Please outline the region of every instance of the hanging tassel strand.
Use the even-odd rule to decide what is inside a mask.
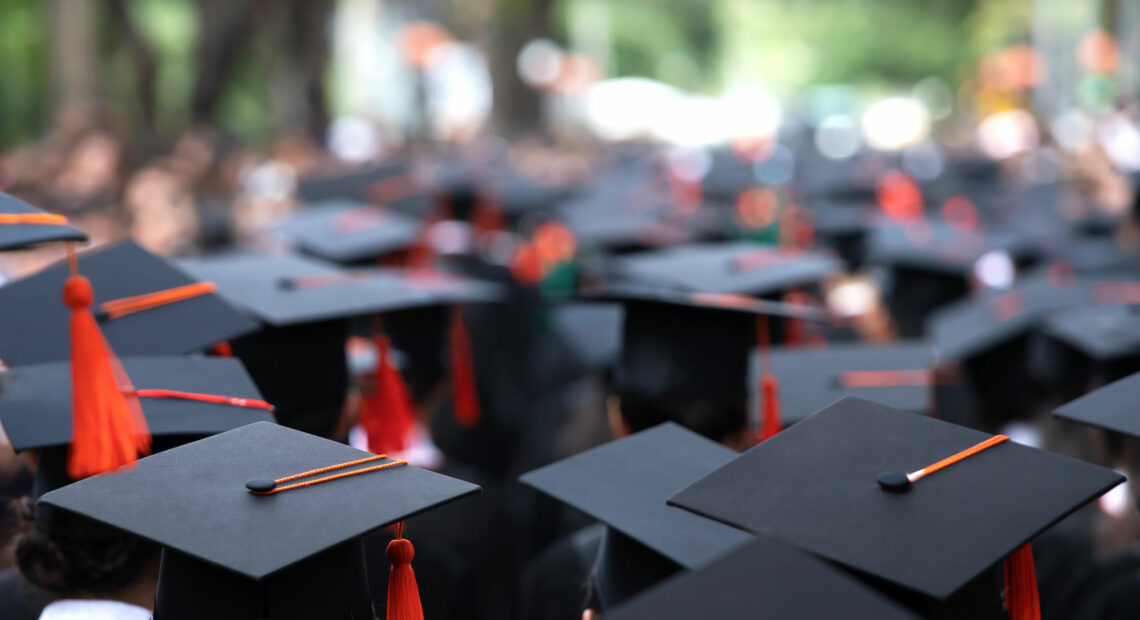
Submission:
[[[391,565],[388,588],[386,610],[386,620],[423,620],[424,617],[416,580],[411,564],[414,559],[414,548],[411,542],[403,537],[404,523],[397,524],[397,538],[388,544],[386,552]]]
[[[1004,562],[1005,584],[1005,605],[1011,620],[1040,620],[1041,616],[1040,603],[1031,543],[1026,543],[1006,558]]]
[[[71,310],[70,324],[73,413],[73,437],[68,460],[68,475],[76,480],[116,469],[134,462],[139,456],[149,451],[150,439],[142,412],[126,374],[104,338],[90,309],[95,298],[90,281],[78,273],[78,262],[73,248],[68,247],[68,257],[71,273],[63,287],[63,300]]]
[[[452,310],[449,334],[451,377],[455,420],[463,427],[477,426],[481,419],[481,412],[478,394],[473,355],[470,337],[463,319],[462,306],[455,306]]]
[[[761,392],[763,401],[761,415],[761,422],[759,436],[761,442],[774,436],[782,430],[782,423],[779,402],[779,390],[778,381],[773,372],[771,360],[769,326],[767,315],[758,314],[756,328],[760,360],[761,378]]]

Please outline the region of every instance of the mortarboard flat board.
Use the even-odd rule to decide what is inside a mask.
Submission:
[[[15,367],[5,373],[0,398],[0,420],[13,448],[18,451],[68,444],[72,440],[70,362],[52,362]],[[237,359],[190,356],[121,357],[121,362],[135,390],[166,390],[196,394],[224,396],[237,399],[260,400],[261,395]],[[169,397],[141,397],[139,401],[150,433],[155,436],[170,435],[211,435],[258,421],[272,421],[273,417],[268,409]]]
[[[1140,306],[1127,304],[1072,308],[1049,314],[1042,321],[1043,330],[1046,335],[1071,347],[1090,359],[1105,362],[1140,355]]]
[[[605,616],[613,620],[689,620],[695,618],[714,618],[718,620],[750,620],[760,617],[770,620],[905,620],[919,617],[842,571],[787,544],[771,538],[761,537],[704,568],[673,577]]]
[[[1053,413],[1055,417],[1108,431],[1131,438],[1140,438],[1140,420],[1137,416],[1135,404],[1140,391],[1140,373],[1128,376],[1092,391],[1056,409]]]
[[[89,279],[94,289],[95,301],[92,309],[100,320],[100,327],[112,349],[120,356],[182,354],[198,351],[253,331],[257,325],[217,295],[209,292],[114,318],[98,314],[105,302],[156,293],[193,284],[197,281],[175,266],[128,240],[81,253],[78,258],[79,273]],[[0,287],[0,358],[11,366],[69,359],[70,353],[68,330],[70,311],[61,300],[61,291],[70,271],[64,260],[33,275]]]
[[[498,288],[486,283],[432,271],[368,270],[345,270],[326,262],[294,255],[235,253],[181,261],[180,265],[192,274],[215,283],[221,296],[268,325],[278,327],[365,316],[383,312],[435,305],[498,300]]]
[[[318,258],[341,264],[372,262],[379,258],[401,252],[413,246],[419,239],[424,226],[422,222],[410,216],[381,206],[345,201],[328,201],[308,206],[291,215],[275,229],[300,251]]]
[[[1108,469],[1006,441],[970,455],[964,451],[992,438],[985,433],[859,399],[848,397],[766,441],[672,497],[670,503],[751,531],[774,536],[846,567],[928,597],[932,601],[944,601],[1056,522],[1123,481],[1123,476]],[[906,493],[884,489],[884,472],[918,472],[956,454],[961,460],[905,484]]]
[[[942,273],[968,276],[978,258],[989,252],[1000,251],[1009,254],[1015,263],[1030,256],[1034,247],[1029,240],[1013,232],[964,230],[940,221],[923,221],[911,224],[883,224],[875,228],[871,241],[869,260],[874,263],[900,267],[907,267],[935,273]]]
[[[402,163],[389,163],[362,167],[344,172],[314,175],[301,180],[297,187],[298,198],[304,203],[317,203],[333,200],[343,200],[387,205],[409,213],[419,213],[426,210],[426,199],[409,166]]]
[[[616,260],[615,268],[618,274],[635,282],[717,293],[728,293],[761,296],[780,293],[793,288],[817,285],[823,280],[841,274],[844,266],[838,259],[826,252],[781,248],[767,248],[747,243],[724,243],[688,245],[624,256]]]
[[[0,251],[5,251],[22,249],[42,243],[63,241],[82,242],[87,240],[87,235],[68,225],[65,218],[49,214],[10,195],[0,192]]]
[[[918,414],[930,414],[933,399],[935,356],[933,347],[928,343],[919,341],[880,345],[841,343],[831,344],[824,348],[772,348],[770,356],[772,372],[779,383],[778,397],[782,422],[786,425],[794,424],[846,396],[855,396]],[[760,402],[750,410],[763,411],[763,394],[759,388],[762,368],[758,353],[752,356],[752,397]]]
[[[92,477],[44,495],[39,502],[53,510],[78,514],[160,544],[164,548],[154,616],[162,620],[211,617],[308,618],[370,618],[360,538],[372,531],[480,491],[475,485],[408,465],[395,465],[379,470],[362,470],[393,462],[382,458],[320,474],[311,470],[350,463],[372,455],[341,444],[265,422],[249,425],[140,459],[134,466],[112,474]],[[309,472],[301,481],[325,480],[290,490],[279,484],[280,492],[259,496],[246,486],[253,479],[272,480]],[[325,481],[335,474],[360,473]]]
[[[519,481],[580,510],[606,524],[611,529],[604,546],[599,587],[607,609],[614,600],[625,598],[648,584],[645,575],[662,576],[682,568],[693,568],[704,565],[750,539],[749,535],[737,529],[667,505],[667,498],[687,485],[728,462],[736,455],[733,451],[673,423],[666,423],[595,448],[523,475]],[[613,557],[607,561],[606,550]]]
[[[1035,329],[1049,312],[1091,303],[1089,283],[1069,278],[1062,280],[1043,274],[1032,274],[1009,290],[992,292],[977,299],[965,300],[947,307],[930,318],[929,332],[941,358],[960,361],[986,352]]]

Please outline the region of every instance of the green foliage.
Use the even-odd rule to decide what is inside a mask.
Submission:
[[[50,111],[45,104],[48,88],[48,48],[45,42],[47,38],[40,3],[35,0],[6,0],[0,3],[0,147],[26,141],[41,134],[49,119]]]

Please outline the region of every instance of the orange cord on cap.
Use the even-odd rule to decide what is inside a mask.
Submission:
[[[284,281],[288,288],[295,289],[321,288],[330,286],[355,284],[375,276],[369,272],[349,272],[343,273],[314,274],[294,277]]]
[[[879,370],[849,371],[840,374],[838,378],[839,385],[844,388],[873,388],[877,387],[930,386],[935,384],[935,375],[931,370]]]
[[[906,474],[909,481],[914,482],[928,475],[1003,442],[1008,441],[1010,437],[1003,435],[995,435],[982,442],[919,470]]]
[[[109,301],[102,304],[101,308],[108,318],[113,319],[165,305],[216,292],[216,286],[210,282],[198,282],[190,284],[145,294]]]
[[[67,225],[68,221],[66,217],[62,215],[45,213],[6,213],[0,215],[0,225]]]
[[[140,398],[156,398],[190,400],[246,408],[263,409],[272,412],[275,408],[269,403],[262,400],[201,393],[196,393],[165,389],[138,389],[134,391],[134,395]]]
[[[357,470],[346,472],[280,487],[278,486],[262,491],[250,489],[251,493],[258,495],[268,495],[338,479],[400,466],[407,465],[407,461],[400,460]],[[348,462],[307,471],[271,481],[275,485],[335,470],[381,459],[388,458],[384,453]]]

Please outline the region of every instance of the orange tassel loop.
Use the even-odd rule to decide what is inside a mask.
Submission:
[[[6,213],[0,215],[0,225],[67,225],[68,221],[66,217],[62,215],[45,213]]]
[[[770,352],[770,341],[767,315],[757,315],[757,323],[756,327],[761,368],[761,390],[763,401],[761,415],[761,421],[759,437],[760,441],[767,440],[782,430],[782,423],[779,402],[779,390],[778,381],[772,371]]]
[[[361,411],[360,422],[368,438],[368,450],[374,453],[399,452],[405,448],[405,440],[413,425],[414,419],[414,411],[406,385],[398,370],[391,361],[390,342],[387,336],[378,333],[375,337],[377,361],[372,395],[363,401]]]
[[[1026,543],[1006,558],[1004,562],[1005,582],[1005,605],[1011,620],[1040,620],[1041,616],[1039,597],[1032,548],[1030,543]]]
[[[388,544],[386,552],[391,565],[386,608],[386,620],[424,620],[417,583],[411,564],[414,558],[414,548],[411,542],[403,537],[403,522],[397,526],[397,538]]]
[[[472,347],[469,334],[465,325],[461,306],[456,306],[452,308],[449,336],[449,354],[454,413],[456,421],[463,427],[472,427],[478,424],[482,418],[477,388]]]
[[[106,342],[90,310],[94,295],[89,279],[77,274],[77,263],[73,249],[68,248],[72,274],[66,281],[63,290],[64,303],[70,308],[71,368],[73,396],[73,438],[69,456],[68,473],[71,478],[78,479],[113,470],[132,463],[149,450],[150,440],[145,421],[126,374]]]

